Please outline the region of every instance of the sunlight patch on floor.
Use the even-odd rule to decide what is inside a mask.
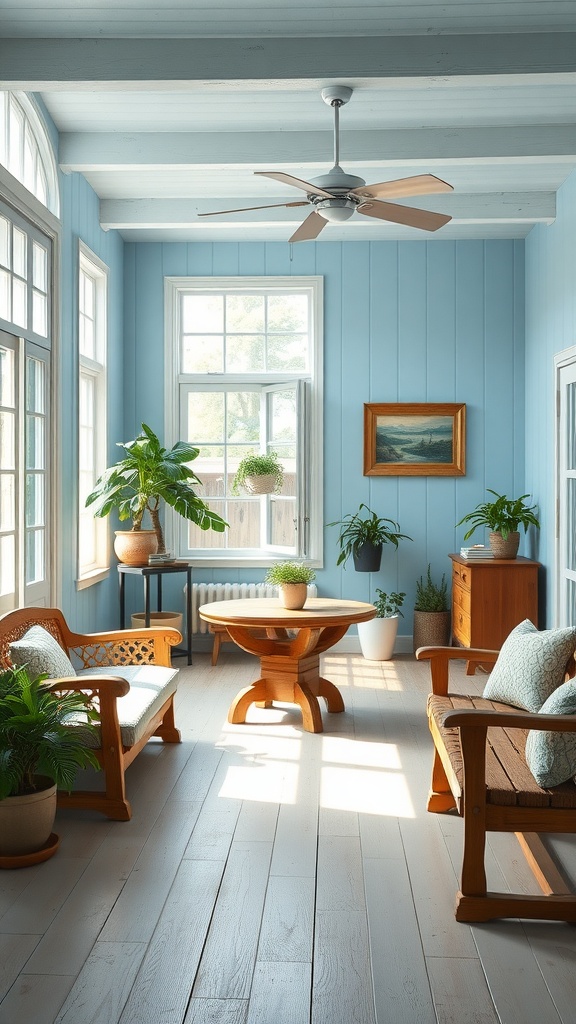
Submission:
[[[370,662],[357,655],[325,655],[322,662],[321,674],[335,684],[339,689],[348,687],[360,689],[391,691],[400,691],[404,689],[399,678],[393,661],[387,662]]]
[[[325,809],[346,810],[368,814],[408,818],[415,818],[416,814],[410,797],[406,780],[403,774],[380,770],[354,767],[343,768],[325,766],[321,772],[320,806]]]
[[[397,745],[393,743],[388,743],[383,740],[377,743],[364,741],[345,737],[330,736],[323,733],[322,738],[322,762],[356,767],[369,767],[400,770],[401,766],[400,756]]]

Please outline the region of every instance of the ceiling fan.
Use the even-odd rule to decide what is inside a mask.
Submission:
[[[450,216],[388,202],[392,198],[454,191],[452,186],[430,173],[369,185],[360,177],[345,173],[339,164],[339,109],[351,99],[353,89],[341,85],[322,89],[322,100],[334,109],[334,165],[328,173],[317,177],[309,182],[280,171],[256,171],[255,174],[272,178],[306,192],[306,200],[198,214],[202,217],[280,207],[287,208],[312,205],[314,209],[290,238],[290,243],[316,239],[328,222],[339,223],[348,220],[355,211],[363,215],[433,232],[452,220]]]

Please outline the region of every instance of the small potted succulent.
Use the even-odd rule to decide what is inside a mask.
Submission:
[[[531,525],[539,529],[540,523],[535,511],[536,505],[528,506],[525,501],[529,494],[524,494],[516,499],[510,499],[491,489],[487,489],[490,494],[494,495],[495,500],[480,504],[474,510],[463,517],[456,525],[459,526],[465,523],[473,524],[463,537],[467,541],[478,527],[486,527],[490,528],[489,541],[494,559],[516,559],[520,538],[519,526],[523,526],[525,534]]]
[[[413,539],[399,532],[399,524],[392,519],[380,517],[365,504],[361,503],[357,512],[345,515],[342,520],[326,524],[330,526],[340,526],[340,532],[338,538],[340,549],[336,564],[345,566],[349,556],[353,558],[354,566],[357,571],[374,572],[380,569],[383,545],[391,542],[397,549],[400,539]]]
[[[99,717],[88,695],[80,691],[56,692],[45,682],[46,676],[31,677],[24,666],[0,671],[0,867],[18,867],[44,860],[55,852],[59,838],[51,833],[56,811],[57,787],[70,791],[78,768],[100,767],[95,755],[85,743],[95,731],[94,723]],[[79,724],[70,726],[70,719]]]
[[[406,595],[404,592],[387,594],[377,587],[376,592],[377,597],[374,603],[376,610],[376,617],[366,622],[358,623],[358,632],[362,653],[365,659],[373,661],[388,661],[392,656],[399,623],[399,617],[404,614],[400,610]]]
[[[420,577],[416,584],[416,596],[414,608],[413,643],[415,652],[419,647],[434,646],[446,646],[450,638],[451,619],[447,596],[447,581],[444,573],[439,585],[434,582],[431,575],[431,567],[428,563],[426,578]]]
[[[282,603],[285,608],[292,610],[298,610],[303,608],[307,598],[307,585],[315,579],[315,574],[314,570],[300,562],[292,561],[285,561],[272,564],[268,570],[264,582],[278,586]]]
[[[255,453],[244,456],[237,467],[232,487],[232,494],[238,494],[241,487],[247,494],[262,494],[279,492],[283,482],[283,469],[276,452],[272,451],[265,454]]]

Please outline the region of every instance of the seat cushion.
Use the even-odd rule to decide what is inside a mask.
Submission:
[[[556,732],[532,730],[528,733],[526,744],[526,761],[537,782],[543,787],[556,786],[573,778],[576,773],[576,732]],[[540,714],[567,714],[576,715],[576,679],[571,679],[556,689],[540,709]]]
[[[117,699],[118,712],[123,746],[130,747],[137,743],[145,733],[150,720],[176,690],[179,669],[146,664],[135,666],[116,666],[89,668],[76,674],[80,680],[86,679],[89,687],[89,677],[115,676],[123,678],[130,684],[129,693]],[[87,745],[96,748],[100,746],[99,728],[95,737],[87,741]]]
[[[9,646],[10,658],[14,666],[25,667],[32,678],[45,674],[52,678],[75,676],[76,672],[67,654],[53,636],[43,627],[39,625],[33,625],[23,636],[20,640],[12,642]]]
[[[538,712],[550,695],[563,683],[567,662],[576,649],[576,629],[569,628],[538,631],[531,621],[526,619],[509,634],[502,647],[483,693],[484,698],[509,704],[533,712]]]

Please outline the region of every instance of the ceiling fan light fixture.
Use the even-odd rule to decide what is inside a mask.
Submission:
[[[353,214],[357,204],[351,200],[346,198],[336,198],[329,200],[322,200],[314,204],[317,212],[326,220],[332,223],[341,223],[350,219]]]

